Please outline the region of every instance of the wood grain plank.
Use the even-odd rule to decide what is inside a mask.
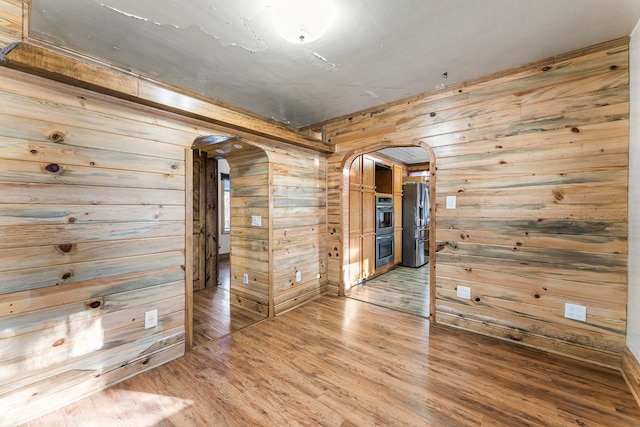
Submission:
[[[0,226],[0,248],[37,246],[42,245],[52,245],[57,246],[85,242],[108,241],[128,239],[148,238],[180,235],[184,233],[185,225],[184,221],[162,221],[146,222],[118,223],[98,223],[78,224],[72,223],[61,225],[31,225]]]
[[[173,265],[184,265],[184,251],[176,251],[134,256],[130,257],[64,264],[37,268],[14,270],[3,272],[3,286],[0,290],[4,294],[54,286],[88,280],[92,278],[100,278],[130,274],[144,271],[153,270]]]
[[[72,243],[60,245],[53,245],[0,249],[0,272],[56,266],[56,265],[95,261],[123,257],[144,255],[182,250],[184,246],[184,238],[178,235],[173,236],[144,239]]]
[[[57,163],[64,159],[64,164],[76,166],[90,166],[97,169],[112,169],[126,171],[134,171],[161,174],[184,175],[184,161],[178,161],[154,157],[87,148],[80,146],[70,147],[66,144],[66,140],[62,143],[44,142],[4,137],[0,137],[0,159],[7,159],[43,163]]]
[[[74,191],[68,191],[68,187],[64,184],[20,183],[0,181],[0,186],[3,190],[0,194],[0,203],[5,204],[17,203],[22,204],[61,205],[69,204],[104,205],[184,205],[184,192],[177,190],[158,190],[134,188],[129,188],[123,191],[115,187],[98,187],[78,185],[73,186]]]
[[[183,206],[159,205],[88,205],[67,204],[63,205],[19,204],[0,204],[0,226],[61,224],[120,223],[166,221],[185,221],[185,210]]]

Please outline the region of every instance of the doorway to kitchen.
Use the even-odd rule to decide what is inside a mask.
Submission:
[[[430,179],[435,168],[433,151],[427,145],[420,142],[418,146],[404,147],[389,147],[366,153],[352,154],[351,158],[357,163],[345,164],[345,169],[351,170],[348,186],[350,190],[349,205],[349,256],[346,268],[349,272],[344,287],[344,293],[347,297],[428,318],[434,311],[434,283],[432,276],[435,261],[433,224],[435,220],[435,180]],[[405,204],[403,213],[403,192],[416,187],[424,188],[425,195],[410,213]],[[375,165],[378,161],[393,170],[392,190],[387,190],[387,185],[379,186],[376,180]],[[421,209],[426,209],[428,214],[420,216],[421,220],[418,224],[407,222],[407,217],[413,217]],[[384,216],[379,213],[377,199],[385,202]],[[367,226],[369,222],[374,226],[372,238],[367,238]],[[367,172],[367,159],[373,163],[373,172]],[[376,243],[386,238],[386,245],[380,249]],[[366,203],[367,197],[373,197],[374,203]],[[413,255],[408,257],[408,246],[414,251]],[[359,168],[362,173],[359,178],[354,171]],[[372,248],[367,245],[368,241],[375,242]],[[366,177],[372,173],[373,181]],[[381,255],[386,262],[378,261]],[[368,196],[368,191],[373,191],[373,196]],[[362,232],[357,236],[358,227]],[[377,225],[381,220],[383,225]],[[389,226],[389,220],[394,226]]]

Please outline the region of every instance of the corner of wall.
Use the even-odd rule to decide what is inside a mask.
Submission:
[[[629,176],[628,199],[628,271],[627,332],[626,341],[628,353],[626,359],[633,357],[637,366],[640,356],[640,265],[632,260],[640,258],[640,110],[640,20],[631,35],[629,50],[630,70],[630,119],[629,142]]]

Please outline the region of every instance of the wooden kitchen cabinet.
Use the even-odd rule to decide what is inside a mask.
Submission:
[[[376,239],[375,223],[376,219],[376,195],[380,195],[376,175],[384,176],[385,180],[383,187],[386,195],[394,195],[394,250],[393,265],[401,263],[402,255],[402,179],[404,170],[402,166],[386,163],[384,173],[376,173],[376,159],[367,155],[357,156],[350,167],[349,194],[349,241],[350,247],[348,257],[349,268],[348,279],[351,286],[369,277],[375,273]],[[382,169],[380,163],[378,167]]]
[[[352,164],[350,170],[349,195],[349,237],[350,241],[349,260],[349,276],[350,284],[354,284],[370,276],[375,271],[375,159],[364,155],[356,158]]]
[[[402,260],[402,191],[404,168],[400,165],[393,165],[393,186],[394,208],[394,263],[395,265],[399,264]]]

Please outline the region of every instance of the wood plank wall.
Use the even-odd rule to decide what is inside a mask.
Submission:
[[[23,0],[2,0],[0,3],[0,47],[4,47],[10,43],[23,41]]]
[[[294,150],[271,149],[268,154],[271,165],[272,221],[272,260],[274,295],[274,313],[279,314],[327,292],[327,258],[339,256],[340,248],[326,249],[326,156]],[[300,272],[300,281],[296,280],[296,272]]]
[[[269,225],[270,215],[269,204],[270,200],[269,189],[269,160],[264,150],[244,144],[241,155],[226,158],[230,166],[231,210],[230,255],[230,283],[231,303],[264,315],[269,315],[270,276],[269,271]],[[261,216],[261,223],[260,227],[251,225],[252,216]],[[249,275],[248,284],[244,283],[244,273]]]
[[[252,142],[251,145],[229,155],[232,212],[231,223],[231,302],[258,313],[272,316],[297,306],[325,292],[327,283],[326,264],[326,156],[302,150],[292,149],[285,150],[265,143]],[[261,223],[259,227],[251,225],[252,216],[261,216]],[[244,273],[249,274],[249,284],[244,284]],[[301,280],[296,280],[296,272],[300,272]]]
[[[436,165],[436,236],[438,247],[436,267],[436,321],[605,365],[621,367],[626,324],[627,200],[629,87],[627,38],[548,60],[320,124],[329,142],[336,144],[336,154],[329,159],[329,246],[346,247],[344,214],[346,177],[343,167],[346,156],[370,150],[372,146],[402,146],[418,138],[434,149]],[[330,292],[338,294],[344,275],[343,258],[329,261]],[[587,306],[586,323],[564,318],[565,302]],[[471,287],[471,300],[460,299],[455,295],[458,284]],[[445,210],[445,196],[457,195],[457,210]]]
[[[173,116],[0,67],[0,267],[0,408],[0,425],[13,425],[184,354],[185,342],[185,187],[190,177],[185,176],[185,150],[202,130]],[[144,329],[144,312],[158,309],[158,327]]]

